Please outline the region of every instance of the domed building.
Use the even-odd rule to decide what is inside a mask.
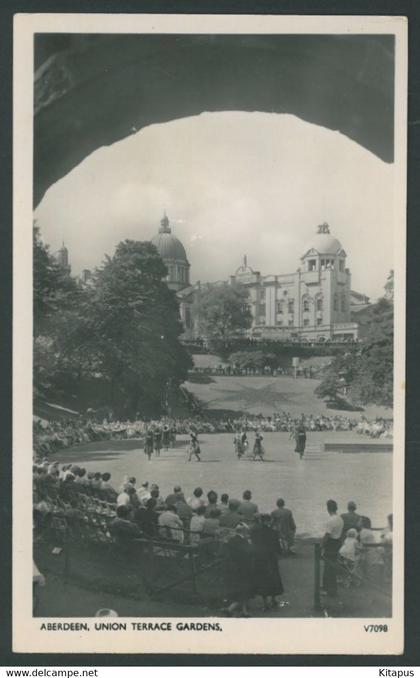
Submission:
[[[248,288],[253,321],[252,335],[270,338],[309,340],[354,339],[358,334],[358,324],[351,321],[351,274],[346,265],[346,254],[339,240],[331,234],[328,224],[323,223],[305,246],[300,268],[295,272],[288,274],[268,275],[264,276],[250,267],[245,256],[243,264],[230,279],[230,284],[241,284]]]
[[[168,217],[165,212],[163,218],[161,219],[159,231],[151,240],[152,244],[156,247],[168,270],[166,281],[169,288],[175,291],[179,302],[180,316],[182,322],[184,326],[184,338],[191,338],[193,331],[193,324],[191,310],[192,305],[194,302],[194,289],[190,284],[190,266],[184,246],[178,238],[172,233]]]
[[[166,279],[169,288],[177,292],[189,286],[190,282],[189,273],[190,265],[188,261],[185,249],[180,240],[172,233],[167,215],[164,213],[158,233],[152,238],[151,242],[156,247],[168,270],[168,274]]]

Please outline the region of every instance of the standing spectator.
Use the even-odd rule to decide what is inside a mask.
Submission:
[[[293,515],[291,510],[285,507],[285,502],[283,498],[279,498],[276,503],[277,507],[271,514],[272,521],[286,553],[295,554],[293,549],[296,530],[296,526]]]
[[[342,539],[344,539],[348,530],[353,528],[359,531],[361,526],[361,522],[362,516],[356,512],[357,506],[355,502],[351,500],[347,505],[348,512],[340,515],[343,520],[344,525],[343,530]]]
[[[271,526],[271,520],[269,515],[264,514],[259,517],[256,525],[251,531],[251,541],[254,547],[255,583],[255,592],[262,596],[265,611],[271,607],[273,608],[277,606],[276,596],[282,594],[284,590],[278,567],[278,556],[280,552],[280,547],[277,532]],[[266,601],[270,596],[270,602]]]
[[[230,617],[236,610],[241,609],[241,617],[249,617],[248,602],[254,593],[254,574],[253,549],[249,541],[249,529],[247,525],[241,523],[236,526],[234,536],[231,537],[224,546],[223,553],[223,564],[226,595],[229,605],[224,610],[225,614]]]
[[[258,513],[258,505],[251,501],[252,497],[252,494],[250,490],[245,490],[243,494],[243,500],[240,504],[239,508],[239,512],[242,518],[246,523],[250,524],[254,522],[255,518]]]
[[[365,574],[370,577],[379,584],[383,581],[384,567],[384,550],[380,547],[376,541],[375,536],[371,528],[371,520],[366,516],[362,516],[361,521],[361,529],[359,534],[359,538],[362,549],[362,556],[361,561]]]
[[[341,536],[343,531],[344,523],[343,519],[337,515],[338,506],[335,500],[329,499],[327,502],[327,509],[329,518],[326,524],[325,533],[321,543],[323,552],[324,562],[323,585],[324,592],[333,597],[337,596],[337,559],[338,553],[341,543]]]

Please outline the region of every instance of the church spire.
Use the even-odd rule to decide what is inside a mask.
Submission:
[[[166,214],[166,210],[164,210],[164,214],[162,219],[161,220],[161,225],[159,231],[159,233],[171,233],[171,229],[169,225],[169,220]]]

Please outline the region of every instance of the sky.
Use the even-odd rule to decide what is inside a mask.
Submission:
[[[374,299],[382,295],[386,277],[393,264],[394,165],[386,163],[339,132],[305,122],[291,115],[237,112],[201,113],[201,115],[149,126],[117,143],[97,150],[65,177],[50,187],[35,213],[42,237],[54,253],[65,241],[74,275],[100,265],[105,254],[112,255],[117,244],[123,239],[150,240],[158,230],[164,209],[168,213],[173,233],[184,243],[191,266],[191,281],[226,280],[241,264],[246,253],[250,267],[265,275],[295,272],[318,223],[328,222],[332,234],[339,239],[347,254],[347,264],[352,274],[352,288]]]

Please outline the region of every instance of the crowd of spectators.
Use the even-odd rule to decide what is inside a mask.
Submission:
[[[138,540],[151,539],[167,544],[197,547],[203,553],[214,553],[214,545],[223,558],[226,605],[225,613],[229,616],[237,612],[248,617],[248,600],[256,595],[262,596],[265,610],[278,604],[277,597],[284,592],[278,565],[278,555],[295,555],[296,524],[291,510],[285,506],[284,498],[279,498],[271,513],[261,513],[249,490],[244,490],[240,499],[198,487],[186,494],[178,484],[165,498],[157,485],[146,481],[138,484],[135,477],[126,477],[119,488],[113,487],[111,474],[107,472],[88,472],[81,466],[54,462],[44,459],[33,464],[34,522],[35,528],[41,531],[59,517],[65,522],[67,539],[77,538],[82,533],[93,533],[101,527],[106,538],[113,542],[123,551]],[[339,515],[336,502],[329,500],[327,507],[329,516],[323,541],[324,569],[323,585],[326,593],[336,596],[339,558],[353,566],[363,556],[364,564],[379,581],[390,558],[390,550],[371,548],[378,541],[371,527],[370,519],[358,513],[355,502],[349,501],[347,512]],[[392,516],[389,515],[387,529],[381,534],[379,543],[386,547],[392,545]],[[94,527],[92,532],[92,514]]]
[[[177,435],[189,434],[192,430],[196,433],[234,433],[238,431],[291,432],[299,425],[303,425],[308,432],[325,431],[355,431],[360,434],[368,435],[373,438],[392,438],[392,419],[377,418],[371,422],[365,418],[357,419],[342,415],[319,415],[303,414],[299,417],[294,417],[289,412],[275,412],[272,416],[256,415],[248,415],[244,417],[211,419],[204,416],[198,416],[180,419],[173,419],[166,417],[150,421],[139,418],[131,421],[121,421],[106,418],[99,422],[93,418],[77,417],[52,421],[34,417],[33,431],[34,449],[38,456],[48,456],[63,449],[98,440],[142,438],[149,429],[169,428],[172,434],[170,446],[173,446]]]

